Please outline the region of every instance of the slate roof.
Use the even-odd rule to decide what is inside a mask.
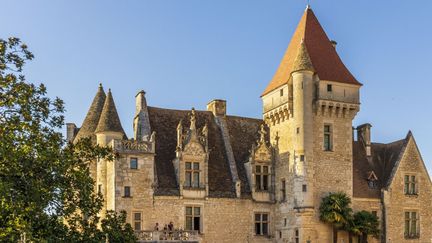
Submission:
[[[251,194],[251,190],[248,182],[247,175],[244,165],[244,163],[248,162],[252,146],[259,138],[259,134],[258,132],[263,121],[260,119],[247,118],[234,116],[226,116],[227,121],[228,129],[230,133],[230,141],[237,167],[238,174],[241,181],[241,190],[243,198]]]
[[[371,143],[371,157],[367,157],[364,147],[361,141],[353,141],[353,196],[361,198],[381,198],[381,189],[385,188],[388,186],[392,171],[396,165],[399,158],[405,147],[408,140],[408,135],[407,138],[386,144],[378,143]],[[368,185],[368,176],[372,170],[378,178],[376,189],[371,189]]]
[[[155,190],[155,195],[179,195],[178,186],[176,180],[174,167],[172,162],[176,155],[175,153],[177,141],[177,126],[180,120],[183,119],[183,127],[186,128],[190,126],[189,115],[191,110],[175,110],[152,107],[148,107],[151,129],[156,132],[156,152],[155,159],[157,182],[157,187]],[[209,163],[208,171],[209,187],[209,197],[227,197],[232,198],[236,196],[228,161],[221,132],[215,121],[213,113],[206,111],[196,111],[196,126],[199,130],[207,123],[208,127]],[[246,197],[250,196],[250,191],[243,162],[247,162],[249,150],[255,141],[261,120],[255,119],[227,116],[227,122],[235,159],[236,159],[239,176],[242,182],[242,197]]]
[[[304,42],[314,68],[316,72],[321,80],[327,80],[344,83],[357,85],[361,85],[350,72],[343,63],[312,10],[307,7],[293,35],[289,45],[272,80],[270,82],[263,93],[262,96],[270,92],[288,82],[293,71],[296,57],[302,41]]]
[[[83,123],[76,136],[73,141],[76,142],[81,138],[87,137],[91,137],[92,141],[96,143],[96,136],[94,133],[97,127],[102,111],[106,97],[106,95],[101,84],[100,84],[97,92],[93,100],[86,116]]]
[[[104,103],[103,107],[95,133],[100,132],[104,132],[108,131],[113,132],[118,132],[122,133],[124,137],[126,137],[125,133],[122,127],[112,95],[111,90],[109,90]]]

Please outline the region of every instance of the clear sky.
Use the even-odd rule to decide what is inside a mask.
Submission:
[[[101,1],[75,0],[37,1],[1,0],[2,11],[0,33],[0,39],[15,35],[27,43],[37,58],[26,67],[26,74],[29,81],[46,83],[50,96],[60,96],[66,103],[66,122],[74,122],[80,127],[100,81],[106,90],[111,87],[125,132],[131,137],[135,93],[142,89],[146,90],[148,105],[180,109],[204,109],[208,101],[215,98],[226,99],[229,114],[260,118],[262,110],[259,96],[272,77],[279,63],[306,5],[306,0],[205,0]],[[430,72],[432,68],[432,1],[381,1],[311,0],[311,6],[330,38],[338,42],[337,50],[344,62],[358,80],[364,84],[361,90],[361,110],[354,122],[355,126],[367,122],[372,123],[372,139],[376,142],[388,142],[403,138],[412,130],[428,168],[432,172],[432,131],[431,127],[432,111],[432,78]]]

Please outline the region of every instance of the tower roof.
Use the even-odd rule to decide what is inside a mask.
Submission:
[[[91,137],[93,141],[97,141],[94,133],[98,125],[106,97],[106,95],[101,84],[100,84],[97,92],[94,98],[86,116],[82,125],[74,140],[75,141],[77,141],[82,138],[87,137]]]
[[[361,85],[350,72],[343,63],[319,22],[312,10],[313,9],[307,8],[304,13],[296,29],[288,47],[276,72],[273,78],[268,85],[262,95],[264,95],[270,92],[288,82],[291,74],[294,70],[295,61],[297,56],[303,45],[309,54],[310,60],[316,72],[321,80],[327,80],[344,83],[357,85]]]
[[[121,132],[125,137],[125,134],[120,121],[112,95],[110,88],[107,94],[101,115],[95,133],[101,132]]]
[[[314,68],[306,47],[304,42],[303,40],[300,44],[300,49],[299,47],[298,52],[293,64],[292,72],[297,71],[304,70],[315,71],[315,69]]]

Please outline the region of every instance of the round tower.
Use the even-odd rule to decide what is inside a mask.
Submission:
[[[313,164],[313,110],[314,84],[314,69],[309,56],[304,42],[302,41],[296,58],[294,64],[293,72],[291,73],[293,94],[293,121],[294,129],[293,144],[294,152],[293,156],[295,177],[294,182],[294,191],[297,207],[313,207]]]
[[[121,140],[126,136],[121,125],[112,95],[111,90],[109,90],[106,97],[98,125],[95,132],[98,146],[112,146],[112,141],[117,139]],[[105,210],[115,210],[115,163],[100,159],[97,164],[97,176],[96,183],[97,183],[99,192],[104,196],[104,207],[102,211],[102,218],[104,215]]]

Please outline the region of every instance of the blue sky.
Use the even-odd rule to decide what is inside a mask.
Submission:
[[[0,37],[18,36],[27,43],[37,58],[26,67],[26,74],[29,81],[46,83],[50,96],[60,96],[66,103],[66,120],[81,125],[99,83],[112,90],[123,126],[129,137],[132,133],[132,119],[134,111],[134,96],[138,90],[144,89],[147,93],[147,102],[152,106],[181,109],[204,109],[208,101],[215,98],[226,99],[229,114],[261,118],[261,102],[259,96],[272,77],[279,63],[306,5],[304,0],[211,0],[97,1],[36,1],[2,0],[2,10]],[[372,140],[379,142],[388,142],[405,137],[410,128],[413,132],[428,168],[432,170],[431,90],[432,44],[432,1],[323,1],[311,0],[312,8],[329,36],[338,42],[338,52],[344,62],[359,81],[364,84],[361,90],[361,110],[353,124],[372,123]]]

